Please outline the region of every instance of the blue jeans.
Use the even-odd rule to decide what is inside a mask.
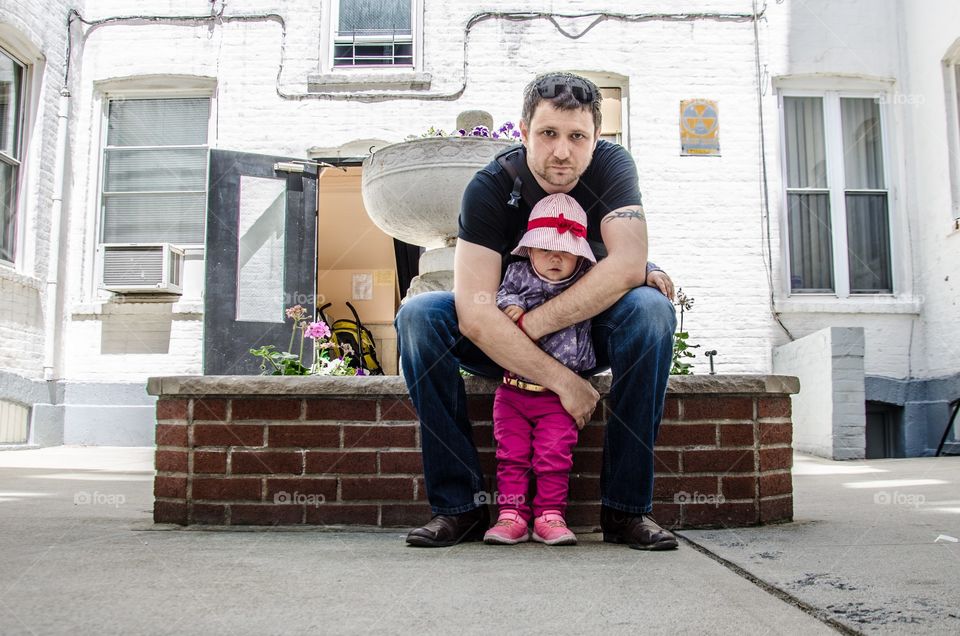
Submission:
[[[606,425],[601,482],[602,504],[632,514],[649,513],[652,508],[654,461],[653,448],[661,420],[672,357],[672,345],[676,319],[672,303],[656,288],[645,286],[629,290],[618,302],[592,319],[592,334],[598,366],[582,374],[587,377],[611,368],[612,380],[608,401],[610,417]],[[396,316],[401,366],[409,392],[420,421],[423,462],[427,495],[434,514],[460,514],[478,507],[477,494],[484,490],[481,468],[467,415],[467,401],[460,366],[476,375],[500,378],[504,371],[459,331],[452,292],[428,292],[409,298]]]

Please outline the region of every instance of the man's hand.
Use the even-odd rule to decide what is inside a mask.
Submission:
[[[599,394],[588,381],[574,374],[569,383],[565,383],[557,392],[563,407],[572,416],[579,430],[584,427],[593,413],[600,398]]]
[[[515,323],[524,313],[524,309],[517,305],[511,305],[501,310]]]
[[[675,295],[674,285],[672,279],[664,272],[659,270],[655,270],[647,273],[646,285],[657,288],[669,299],[673,302]]]

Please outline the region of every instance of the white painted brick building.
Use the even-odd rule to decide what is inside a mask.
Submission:
[[[930,454],[946,424],[951,400],[960,397],[958,278],[960,274],[960,118],[957,111],[960,6],[948,0],[849,0],[668,2],[664,0],[469,3],[413,0],[411,14],[413,67],[335,68],[331,59],[338,0],[267,2],[207,0],[52,2],[0,0],[0,49],[23,68],[21,142],[17,164],[13,257],[0,261],[0,399],[30,407],[35,443],[151,443],[151,403],[142,389],[147,376],[202,373],[204,251],[188,248],[183,294],[177,302],[127,302],[100,289],[98,251],[103,229],[102,184],[109,105],[114,100],[186,96],[210,99],[208,147],[289,157],[330,157],[319,150],[403,139],[433,126],[450,129],[459,111],[485,109],[498,122],[518,119],[522,87],[539,71],[582,71],[622,91],[622,140],[636,159],[649,223],[651,255],[697,303],[684,320],[694,342],[719,351],[715,364],[722,373],[772,372],[774,348],[829,327],[862,327],[867,401],[885,404],[899,435],[895,454]],[[876,104],[882,126],[879,151],[888,220],[889,290],[850,294],[845,276],[847,236],[833,238],[835,289],[809,294],[791,280],[787,170],[795,149],[785,146],[788,100],[824,106],[820,129],[828,148],[843,148],[842,99]],[[680,156],[679,104],[690,97],[718,103],[720,157]],[[844,173],[842,151],[826,160],[835,233],[845,195],[833,178]],[[63,88],[70,92],[59,144],[57,115]],[[64,86],[69,14],[70,75]],[[706,359],[699,355],[694,370],[707,373]]]

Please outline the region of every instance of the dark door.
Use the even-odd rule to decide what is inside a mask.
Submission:
[[[211,150],[206,233],[203,357],[204,375],[260,374],[259,360],[249,354],[250,349],[270,344],[287,351],[293,322],[284,314],[286,308],[300,303],[312,316],[315,299],[317,174],[313,166],[293,163],[291,159],[222,150]],[[303,363],[308,366],[312,363],[312,349],[305,347]]]

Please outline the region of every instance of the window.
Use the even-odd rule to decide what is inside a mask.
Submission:
[[[210,98],[170,98],[166,99],[115,99],[108,102],[107,131],[103,162],[101,243],[145,243],[168,242],[180,245],[203,245],[206,207],[208,123],[210,107]]]
[[[16,257],[17,229],[17,198],[21,161],[21,137],[23,109],[25,66],[0,49],[0,260],[13,263]]]
[[[791,293],[832,293],[842,297],[859,294],[889,293],[893,292],[890,239],[889,198],[886,183],[881,112],[878,98],[847,97],[835,91],[815,96],[783,96],[783,110],[788,254]]]
[[[413,9],[413,0],[340,0],[333,3],[334,9],[333,21],[334,26],[333,67],[358,66],[414,66]]]
[[[618,144],[623,144],[622,115],[622,89],[619,87],[607,87],[599,86],[602,97],[601,106],[602,122],[600,138]]]

